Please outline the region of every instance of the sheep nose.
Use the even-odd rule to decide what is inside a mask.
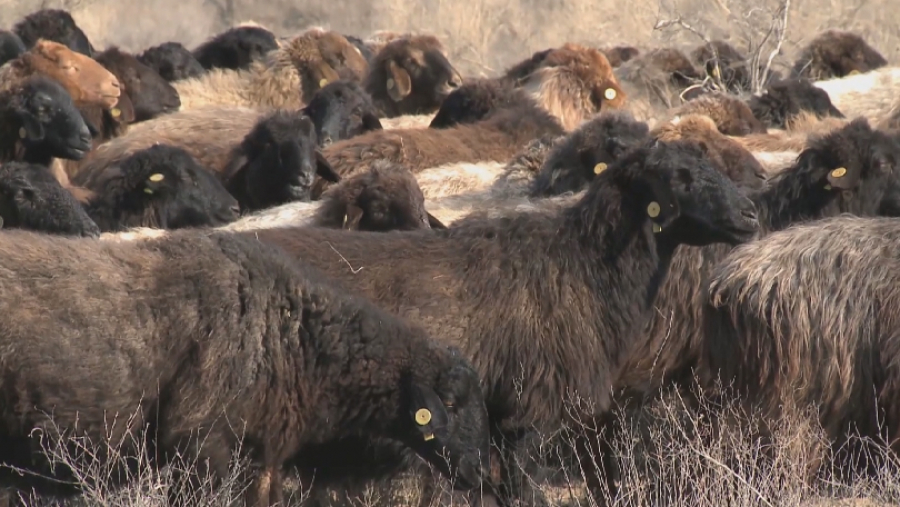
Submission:
[[[750,221],[756,221],[757,219],[757,214],[755,210],[746,209],[741,211],[741,216],[746,219]]]
[[[235,217],[240,217],[241,213],[241,211],[239,205],[234,205],[229,208]]]

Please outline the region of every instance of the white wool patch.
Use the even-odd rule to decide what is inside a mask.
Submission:
[[[873,120],[880,120],[888,114],[900,88],[900,67],[884,67],[867,73],[857,74],[842,78],[817,81],[812,84],[827,92],[834,106],[842,112],[849,120],[861,116]]]
[[[426,199],[433,199],[467,192],[488,190],[504,172],[505,163],[493,162],[469,163],[463,162],[444,165],[422,171],[416,175],[416,179]]]

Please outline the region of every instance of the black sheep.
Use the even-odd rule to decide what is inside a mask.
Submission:
[[[76,174],[71,181],[80,186],[88,213],[104,232],[121,230],[131,227],[149,227],[172,229],[223,225],[236,220],[239,215],[238,203],[211,172],[202,167],[183,149],[161,144],[136,152],[117,164],[108,166],[105,171],[88,176],[83,173]]]
[[[378,112],[368,95],[359,84],[349,80],[339,80],[330,83],[316,92],[310,101],[303,109],[303,113],[313,121],[319,146],[324,147],[338,141],[356,136],[372,130],[379,130],[383,129],[378,116]]]
[[[865,73],[885,66],[889,63],[877,50],[872,47],[860,36],[851,32],[836,30],[826,30],[814,38],[801,52],[791,70],[791,77],[804,77],[816,81],[843,77],[852,73]]]
[[[152,68],[142,63],[132,55],[124,52],[115,47],[111,47],[97,55],[95,59],[117,77],[124,94],[128,95],[135,113],[135,122],[144,121],[163,114],[178,110],[181,104],[177,90]]]
[[[77,200],[60,184],[47,167],[25,162],[7,162],[0,165],[0,224],[4,228],[18,228],[63,235],[99,237],[100,229],[88,215]]]
[[[6,30],[0,30],[0,66],[11,60],[14,60],[27,51],[27,49],[19,36],[13,32]]]
[[[13,30],[23,42],[26,48],[30,48],[36,44],[39,39],[50,40],[64,45],[72,50],[90,57],[94,56],[94,49],[84,32],[79,28],[71,15],[68,11],[59,9],[41,9],[27,15],[13,26]]]
[[[809,80],[805,78],[792,78],[770,83],[761,95],[751,97],[748,104],[755,117],[769,127],[785,129],[794,118],[804,111],[812,112],[817,118],[831,117],[844,118],[843,114],[833,105],[827,92],[817,87]]]
[[[597,174],[631,149],[641,145],[650,138],[649,127],[646,123],[636,120],[628,111],[604,111],[592,120],[584,124],[555,145],[547,156],[538,173],[532,182],[529,194],[535,197],[545,197],[579,191],[587,187]]]
[[[265,28],[254,26],[236,26],[214,36],[193,50],[193,55],[205,69],[219,68],[230,69],[248,69],[251,62],[262,59],[266,53],[278,48],[278,43],[274,34]]]
[[[476,123],[498,109],[511,108],[524,103],[530,99],[525,91],[514,87],[509,79],[480,79],[470,81],[451,92],[443,102],[430,123],[429,128],[448,128],[458,124],[467,124]]]
[[[318,149],[315,124],[309,117],[297,113],[280,110],[259,121],[235,150],[235,154],[221,176],[227,183],[226,187],[238,200],[243,210],[256,210],[292,201],[307,201],[311,199],[311,191],[316,175],[330,182],[337,182],[341,179]]]
[[[190,51],[178,42],[167,42],[162,44],[149,48],[136,57],[139,61],[153,69],[169,82],[201,76],[206,71]]]
[[[38,75],[30,78],[8,90],[0,93],[0,162],[19,160],[49,166],[53,157],[81,160],[92,147],[92,135],[81,114],[75,106],[68,92],[57,82],[50,78]]]
[[[58,238],[21,231],[0,232],[0,320],[2,349],[0,402],[0,487],[34,488],[40,493],[64,497],[79,492],[70,469],[44,459],[40,446],[60,437],[83,436],[94,442],[122,442],[113,458],[101,450],[83,459],[111,461],[110,485],[118,485],[135,476],[126,472],[130,457],[144,453],[151,466],[162,467],[178,453],[197,465],[196,474],[220,480],[228,476],[232,454],[238,447],[253,465],[246,471],[257,479],[246,495],[259,507],[282,501],[281,473],[316,448],[357,436],[382,438],[410,449],[454,481],[458,490],[479,487],[487,464],[489,438],[487,412],[476,372],[457,350],[434,343],[422,329],[398,319],[364,299],[342,291],[316,271],[255,240],[205,231],[181,231],[164,238],[130,242]],[[186,498],[173,498],[188,478],[177,471],[169,501],[184,503]],[[347,452],[342,460],[352,463],[356,455]],[[13,466],[37,473],[18,474]],[[142,442],[155,449],[148,456]]]
[[[571,393],[586,398],[594,407],[585,417],[597,417],[609,411],[611,387],[637,336],[651,317],[651,305],[676,248],[681,244],[702,245],[717,242],[739,243],[753,237],[757,228],[754,206],[730,181],[713,169],[701,150],[688,142],[648,142],[613,163],[595,178],[584,195],[570,206],[551,211],[511,213],[500,217],[470,216],[444,231],[347,232],[311,227],[272,229],[240,233],[276,245],[321,269],[349,289],[372,298],[379,306],[436,331],[448,342],[457,345],[473,360],[482,380],[497,444],[512,442],[529,428],[552,432],[572,421],[566,405]],[[589,467],[589,485],[594,492],[600,486]],[[585,460],[593,450],[583,449]]]

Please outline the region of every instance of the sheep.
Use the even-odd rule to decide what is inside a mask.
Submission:
[[[271,228],[308,225],[340,229],[382,232],[392,230],[409,230],[423,228],[445,229],[444,224],[425,209],[425,199],[415,178],[407,168],[385,161],[376,161],[365,171],[343,180],[324,193],[320,201],[311,203],[301,202],[289,203],[246,216],[233,223],[219,227],[222,231],[244,231]]]
[[[72,179],[72,184],[79,187],[74,192],[82,201],[88,213],[103,232],[122,230],[129,227],[148,227],[172,229],[223,225],[235,221],[239,215],[238,201],[230,194],[214,175],[198,164],[185,150],[161,143],[135,153],[116,164],[106,167],[104,171],[95,173],[81,173]]]
[[[528,189],[528,195],[535,197],[544,197],[578,191],[588,186],[592,180],[608,166],[633,148],[642,145],[649,137],[649,128],[646,123],[637,121],[628,111],[614,111],[602,113],[567,136],[550,151]]]
[[[383,117],[391,118],[403,115],[422,114],[435,111],[450,92],[462,85],[462,77],[448,60],[438,39],[430,35],[409,35],[392,41],[384,46],[373,59],[368,74],[364,80],[364,87]]]
[[[850,32],[831,29],[824,31],[813,39],[807,46],[802,49],[791,70],[791,77],[804,77],[814,80],[824,80],[832,78],[840,78],[855,73],[866,73],[887,65],[887,60],[876,50],[866,43],[862,37]]]
[[[838,79],[831,79],[813,82],[815,86],[827,92],[833,105],[848,118],[854,118],[862,116],[875,120],[883,117],[890,108],[897,96],[896,90],[900,87],[900,67],[884,67],[867,73],[851,75]]]
[[[627,357],[630,337],[645,324],[654,293],[677,244],[739,243],[748,239],[757,231],[753,206],[726,178],[714,170],[699,149],[688,143],[649,142],[609,166],[573,204],[550,211],[515,213],[495,218],[473,215],[442,231],[397,231],[386,234],[358,232],[351,234],[319,228],[284,228],[239,233],[280,247],[325,271],[335,281],[372,298],[379,306],[440,332],[445,339],[458,345],[473,359],[485,389],[492,427],[500,431],[498,443],[514,441],[516,431],[534,427],[551,431],[570,420],[564,404],[568,393],[586,397],[600,414],[608,409],[610,383],[621,358]]]
[[[767,178],[767,172],[751,153],[738,142],[720,133],[714,121],[706,116],[692,114],[678,117],[657,127],[651,132],[651,136],[658,139],[667,140],[685,139],[697,141],[708,155],[714,167],[736,183],[742,188],[755,189],[761,188]]]
[[[728,91],[739,94],[752,91],[754,87],[753,76],[749,66],[749,59],[732,45],[720,39],[716,39],[695,48],[690,55],[694,63],[705,69],[707,74],[724,86]],[[780,78],[780,74],[770,69],[766,77],[766,84],[772,80]],[[758,71],[758,79],[762,79],[766,70],[764,62],[759,64]]]
[[[640,54],[640,50],[636,47],[624,45],[625,46],[618,46],[607,48],[602,48],[601,50],[607,58],[613,68],[616,68]]]
[[[522,90],[514,88],[513,84],[507,80],[491,79],[478,79],[466,82],[447,96],[443,101],[429,123],[428,128],[447,128],[460,124],[470,124],[481,120],[497,109],[513,107],[528,101],[528,95]]]
[[[370,66],[374,58],[375,54],[363,40],[355,36],[345,34],[344,37],[358,49],[367,62]]]
[[[665,110],[679,105],[682,99],[678,96],[683,90],[703,80],[703,76],[686,55],[674,48],[656,48],[639,55],[618,67],[616,73],[623,88],[630,98],[627,107],[639,120],[646,121],[653,127],[658,116]]]
[[[480,122],[460,125],[447,129],[422,129],[373,131],[356,137],[335,143],[323,150],[323,155],[338,175],[347,177],[364,168],[374,160],[385,159],[405,166],[415,173],[425,169],[455,162],[504,161],[514,154],[526,142],[546,134],[562,134],[563,130],[556,119],[532,102],[528,101],[515,108],[497,110]],[[314,184],[311,198],[316,199],[327,186],[327,182],[320,180]]]
[[[517,86],[529,93],[542,107],[559,119],[564,128],[568,131],[573,130],[596,114],[607,109],[621,109],[629,99],[607,59],[599,50],[571,43],[567,43],[559,48],[549,51],[534,70],[523,78],[514,80]],[[508,71],[506,79],[512,79]]]
[[[121,93],[120,84],[115,76],[91,58],[74,52],[61,44],[45,40],[39,40],[34,46],[17,58],[6,63],[0,69],[0,91],[7,89],[29,76],[39,73],[47,75],[62,84],[76,102],[98,103],[108,108],[115,106]]]
[[[743,136],[756,133],[764,135],[767,131],[766,126],[756,117],[754,112],[748,104],[734,96],[718,92],[712,92],[690,100],[675,108],[670,114],[674,117],[691,114],[699,114],[707,116],[714,121],[718,129],[722,134],[732,136]]]
[[[705,332],[701,381],[715,393],[715,381],[721,377],[749,406],[763,415],[763,423],[775,423],[781,416],[813,409],[837,459],[851,457],[850,461],[826,467],[841,473],[860,471],[857,467],[871,467],[868,472],[878,474],[876,462],[861,455],[866,440],[886,443],[894,454],[900,450],[897,443],[898,427],[895,385],[897,297],[898,228],[896,219],[840,216],[793,227],[731,252],[711,274],[704,312]]]
[[[70,96],[60,84],[49,78],[37,75],[16,83],[10,88],[0,92],[0,159],[0,163],[14,160],[49,165],[52,157],[80,159],[91,149],[91,134],[81,115],[75,107]]]
[[[900,150],[886,134],[873,130],[863,118],[836,132],[815,138],[808,148],[803,151],[791,167],[772,177],[762,189],[749,192],[758,209],[761,235],[785,229],[799,223],[847,213],[862,216],[900,216],[900,177],[892,173],[893,160],[900,160]],[[659,392],[661,386],[673,383],[685,387],[692,383],[692,368],[698,366],[703,342],[703,307],[705,303],[705,282],[719,262],[728,255],[730,248],[723,245],[712,245],[702,248],[681,248],[674,256],[667,278],[662,284],[655,302],[653,316],[643,335],[636,339],[635,351],[622,369],[616,387],[618,403],[651,398]],[[611,472],[608,478],[610,487],[614,487],[616,474]],[[846,170],[846,177],[833,171],[841,166]],[[607,463],[608,471],[615,468],[614,463]]]
[[[0,65],[2,65],[9,61],[14,59],[25,53],[27,49],[21,39],[13,32],[6,30],[0,30]]]
[[[158,73],[166,80],[170,82],[184,79],[200,77],[205,73],[205,69],[188,49],[178,42],[167,42],[147,49],[137,56],[138,60]]]
[[[382,130],[382,125],[378,117],[378,112],[371,100],[359,84],[349,80],[340,80],[328,84],[317,92],[303,110],[305,114],[313,121],[320,146],[327,147],[335,141],[351,138],[369,131]]]
[[[328,83],[343,78],[361,81],[368,67],[364,59],[354,47],[338,33],[318,30],[310,30],[284,43],[281,47],[269,52],[262,61],[253,61],[247,70],[212,69],[200,77],[183,80],[173,83],[180,96],[183,110],[208,105],[298,109],[308,102],[316,91]]]
[[[266,28],[255,26],[240,26],[231,28],[210,38],[192,51],[193,55],[203,68],[208,70],[216,68],[236,70],[241,69],[249,69],[251,63],[255,61],[261,61],[269,51],[277,50],[279,46],[274,34]]]
[[[304,473],[311,462],[327,462],[323,475],[340,474],[342,463],[354,464],[355,452],[336,460],[333,451],[348,439],[379,438],[418,456],[453,481],[454,490],[479,488],[488,463],[489,428],[487,410],[474,368],[458,350],[435,343],[424,330],[389,314],[365,299],[341,290],[315,270],[256,240],[205,231],[178,231],[167,237],[140,242],[108,242],[43,236],[25,231],[7,231],[0,242],[3,325],[3,395],[33,400],[25,404],[2,403],[0,440],[23,444],[0,447],[0,484],[65,498],[80,491],[70,468],[51,464],[40,445],[77,436],[96,442],[125,442],[117,450],[124,459],[143,455],[142,442],[153,447],[149,464],[158,469],[180,454],[199,467],[190,475],[177,471],[169,497],[170,505],[190,504],[178,491],[198,486],[198,477],[210,477],[214,488],[228,475],[232,454],[239,446],[251,463],[246,473],[254,481],[246,496],[249,505],[282,504],[282,472],[298,463]],[[112,461],[111,486],[121,485],[134,476]],[[97,464],[118,458],[101,452],[91,456]],[[6,466],[36,472],[32,474],[13,473]],[[66,368],[74,359],[81,367]]]
[[[819,118],[829,117],[844,118],[843,114],[832,103],[827,93],[805,78],[794,78],[773,82],[767,85],[762,94],[753,96],[749,99],[748,104],[754,116],[770,128],[787,129],[787,123],[803,111],[809,111]]]
[[[88,57],[94,57],[94,50],[88,38],[78,26],[69,12],[59,9],[40,9],[29,14],[14,25],[13,30],[21,39],[26,48],[32,48],[42,39],[55,42],[65,46],[72,50]]]
[[[94,58],[116,76],[122,89],[122,93],[128,95],[134,110],[135,121],[141,122],[163,114],[178,110],[181,103],[176,89],[151,68],[145,65],[132,55],[122,51],[116,47],[110,47]]]
[[[79,203],[56,179],[45,166],[23,162],[12,161],[0,164],[0,226],[7,228],[20,228],[54,234],[94,237],[100,237],[100,229],[87,214]]]

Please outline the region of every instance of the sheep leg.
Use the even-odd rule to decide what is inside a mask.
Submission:
[[[494,488],[497,504],[504,507],[515,505],[527,505],[537,507],[549,505],[547,498],[544,494],[527,475],[526,471],[518,464],[528,462],[527,447],[519,445],[524,440],[525,432],[518,432],[505,434],[495,439],[496,453],[492,457],[492,462],[499,464],[500,481],[493,481],[495,470],[491,471],[492,481],[498,486]]]
[[[256,507],[267,507],[281,502],[283,494],[283,488],[280,467],[266,466],[257,474],[253,487],[246,492],[246,505]]]
[[[607,499],[614,499],[617,493],[619,476],[619,471],[609,439],[615,431],[615,422],[595,419],[595,424],[583,427],[583,433],[576,438],[576,447],[577,457],[584,477],[589,498],[598,506],[607,505]]]

